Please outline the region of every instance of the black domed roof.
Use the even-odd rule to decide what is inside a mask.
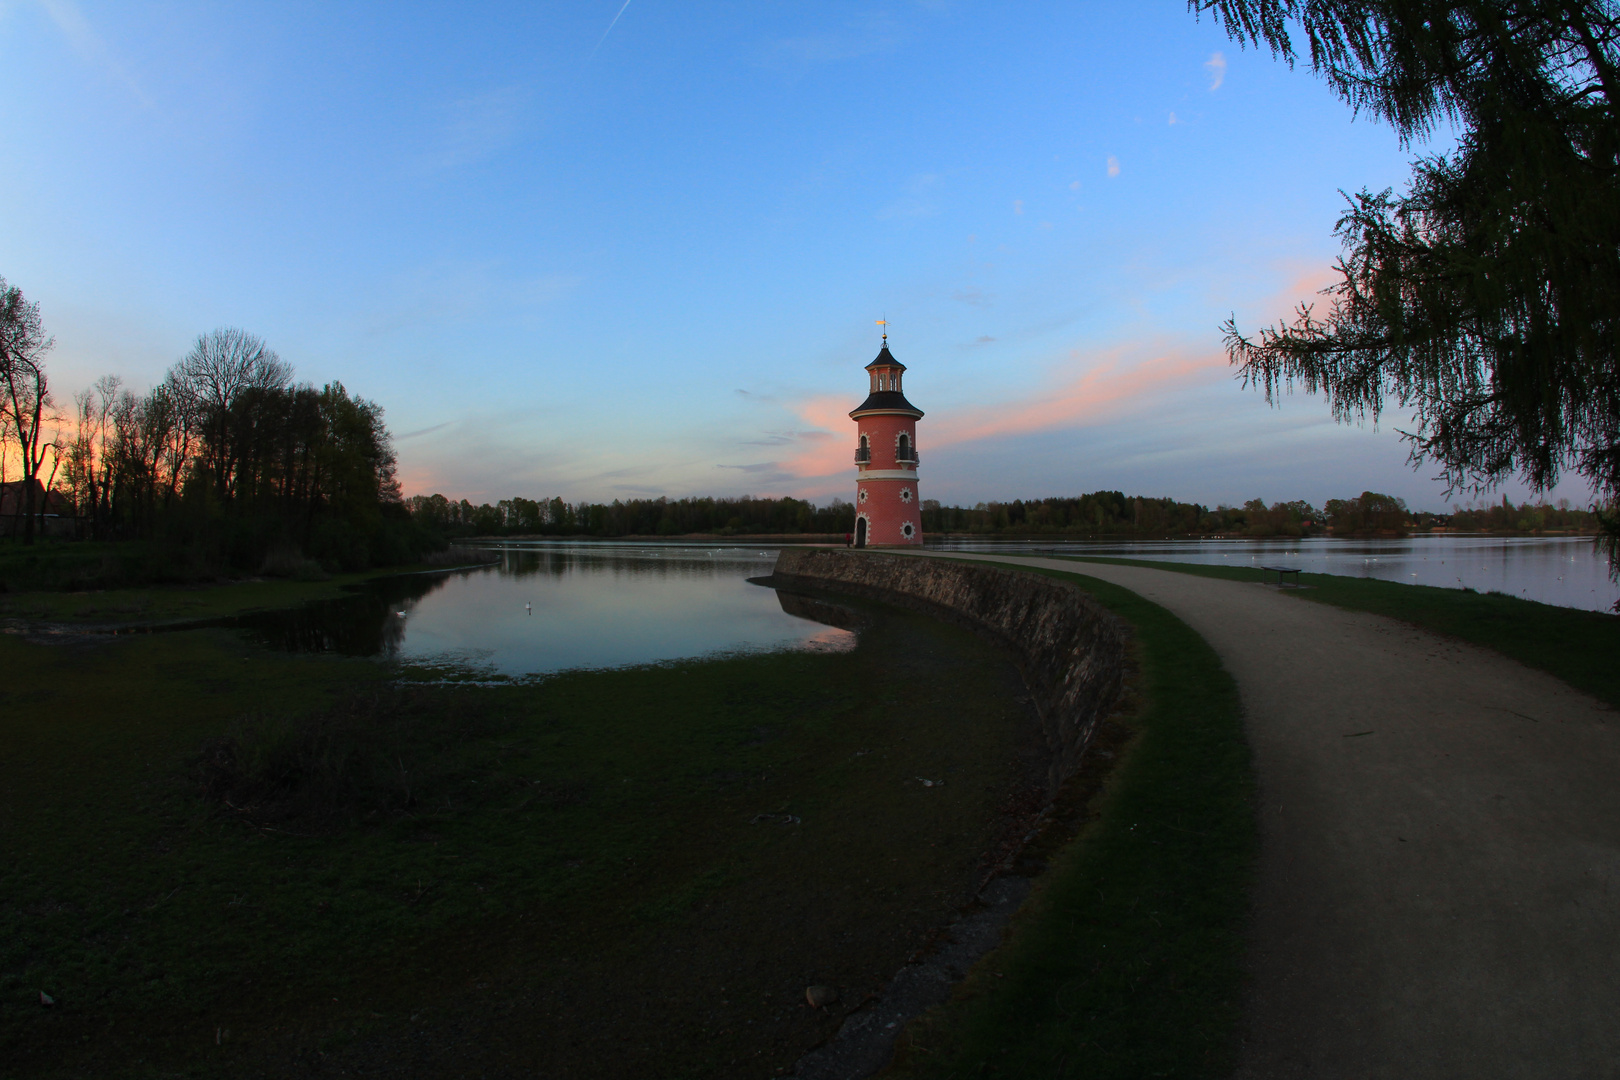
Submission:
[[[893,357],[885,341],[877,357],[866,366],[867,370],[877,367],[892,367],[904,371],[906,367]]]
[[[878,391],[871,393],[863,403],[849,414],[853,418],[872,413],[882,414],[889,413],[908,415],[919,420],[924,414],[907,400],[902,393],[895,391]]]

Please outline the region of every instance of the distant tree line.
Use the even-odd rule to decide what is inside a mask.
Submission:
[[[1542,504],[1514,507],[1505,500],[1500,506],[1442,514],[1409,510],[1403,499],[1373,492],[1315,507],[1304,501],[1266,503],[1258,498],[1242,505],[1209,507],[1165,498],[1129,497],[1118,491],[1102,491],[1080,496],[981,503],[972,507],[944,506],[932,499],[921,503],[924,534],[977,534],[999,536],[1228,536],[1385,535],[1445,528],[1479,531],[1595,530],[1597,520],[1592,512]],[[619,537],[845,534],[854,530],[854,505],[837,499],[824,508],[794,498],[733,498],[635,499],[607,504],[514,498],[480,506],[434,494],[404,500],[412,516],[425,528],[447,537],[529,535]]]
[[[1081,496],[980,503],[971,508],[942,506],[934,500],[923,501],[924,534],[957,533],[1002,535],[1131,536],[1215,535],[1256,537],[1322,535],[1383,535],[1440,529],[1471,531],[1596,531],[1599,517],[1591,511],[1570,508],[1566,499],[1557,507],[1542,503],[1513,507],[1505,498],[1500,506],[1444,514],[1410,510],[1403,499],[1370,491],[1349,499],[1327,501],[1320,509],[1302,500],[1268,504],[1258,498],[1237,506],[1208,507],[1164,498],[1128,497],[1117,491],[1103,491]]]
[[[1568,531],[1588,533],[1598,531],[1602,525],[1602,514],[1591,511],[1571,508],[1565,500],[1560,500],[1558,505],[1522,503],[1516,507],[1504,497],[1499,504],[1466,509],[1457,509],[1447,518],[1447,527],[1459,531],[1504,532]]]
[[[790,497],[778,499],[749,497],[615,500],[611,503],[569,503],[559,498],[536,500],[516,498],[475,506],[466,500],[454,501],[438,495],[413,496],[404,502],[413,518],[426,528],[447,536],[549,535],[610,537],[639,536],[786,534],[841,534],[854,530],[854,505],[836,499],[824,507]]]

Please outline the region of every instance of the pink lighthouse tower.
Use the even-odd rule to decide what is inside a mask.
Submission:
[[[902,395],[902,376],[906,368],[890,354],[885,330],[880,354],[866,367],[870,377],[869,397],[849,414],[858,426],[855,546],[882,545],[918,545],[922,544],[921,507],[917,479],[916,421],[924,415]]]

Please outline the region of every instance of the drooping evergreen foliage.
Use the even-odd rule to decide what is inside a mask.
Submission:
[[[1296,33],[1306,40],[1311,65],[1351,106],[1388,121],[1407,142],[1450,124],[1458,133],[1455,150],[1418,159],[1407,193],[1357,193],[1337,226],[1344,248],[1326,316],[1302,305],[1293,324],[1266,329],[1254,341],[1227,323],[1227,349],[1244,376],[1271,397],[1294,385],[1325,394],[1339,420],[1377,417],[1388,399],[1414,412],[1418,426],[1409,434],[1414,461],[1435,461],[1454,488],[1480,491],[1516,474],[1542,490],[1574,468],[1609,507],[1608,529],[1620,529],[1620,109],[1620,7],[1611,0],[1473,0],[1192,0],[1193,11],[1211,13],[1233,36],[1294,62]]]

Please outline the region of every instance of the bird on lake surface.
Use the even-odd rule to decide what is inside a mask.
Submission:
[[[532,615],[532,603],[526,601],[525,608],[527,613]]]

